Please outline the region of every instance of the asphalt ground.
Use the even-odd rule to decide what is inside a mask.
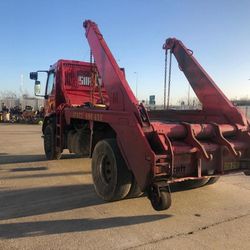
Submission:
[[[239,173],[221,178],[216,184],[192,190],[183,190],[172,193],[172,205],[169,210],[158,212],[154,211],[146,197],[109,203],[104,202],[96,196],[92,183],[89,159],[73,158],[75,157],[66,153],[60,161],[45,161],[41,136],[41,127],[37,125],[20,125],[0,124],[0,249],[19,249],[98,249],[250,249],[250,178]]]

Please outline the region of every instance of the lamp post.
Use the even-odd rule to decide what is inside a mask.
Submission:
[[[138,72],[134,72],[135,75],[136,73],[136,91],[135,89],[136,95],[136,99],[138,96]]]

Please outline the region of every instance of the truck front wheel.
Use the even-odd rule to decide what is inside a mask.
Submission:
[[[131,173],[128,169],[119,149],[119,148],[115,139],[105,139],[97,143],[94,149],[92,157],[92,174],[94,185],[97,195],[106,201],[112,201],[119,200],[125,198],[129,191],[131,187],[131,182],[132,178]]]
[[[56,150],[55,137],[55,130],[52,124],[48,124],[50,125],[47,125],[44,131],[44,149],[46,157],[49,160],[53,160],[60,159],[61,155],[61,152],[57,152]]]

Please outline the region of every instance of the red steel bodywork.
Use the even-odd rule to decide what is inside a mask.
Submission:
[[[248,169],[250,137],[248,120],[225,96],[195,59],[188,49],[179,40],[172,38],[167,40],[163,48],[174,54],[182,71],[202,104],[202,110],[167,110],[147,112],[143,106],[137,101],[126,80],[125,75],[116,62],[96,24],[88,19],[84,24],[87,39],[94,57],[94,63],[89,63],[74,61],[61,60],[51,67],[56,71],[55,99],[54,106],[56,117],[57,148],[61,151],[66,148],[65,137],[66,128],[75,120],[87,122],[91,131],[90,144],[90,151],[92,153],[94,128],[94,123],[106,123],[114,130],[119,147],[128,167],[133,173],[141,189],[144,190],[153,183],[164,180],[166,184],[187,179],[195,179],[214,176]],[[75,74],[78,70],[91,76],[97,72],[102,82],[102,86],[99,90],[94,86],[78,86]],[[102,105],[98,105],[101,91]],[[88,102],[92,104],[90,106],[82,105]]]

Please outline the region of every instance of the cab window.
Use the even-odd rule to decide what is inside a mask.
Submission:
[[[54,82],[55,74],[54,72],[50,72],[48,76],[47,85],[47,89],[46,94],[49,95],[51,94],[54,88]]]

